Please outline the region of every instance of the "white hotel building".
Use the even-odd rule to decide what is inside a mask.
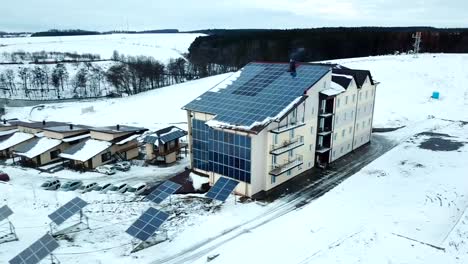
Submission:
[[[297,63],[250,63],[230,77],[184,107],[187,112],[189,132],[188,137],[192,169],[208,176],[212,185],[222,176],[237,179],[240,183],[234,191],[239,194],[252,197],[265,194],[281,184],[317,166],[324,167],[350,152],[370,142],[372,127],[376,86],[369,71],[348,69],[338,65]]]

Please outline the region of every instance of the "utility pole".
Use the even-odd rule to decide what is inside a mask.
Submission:
[[[421,32],[417,32],[411,36],[413,37],[411,38],[415,39],[415,41],[413,45],[414,48],[413,53],[415,58],[417,58],[420,51],[420,49],[422,34]]]

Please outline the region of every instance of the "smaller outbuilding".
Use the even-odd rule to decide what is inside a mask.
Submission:
[[[180,155],[182,149],[187,149],[188,144],[180,141],[181,139],[187,135],[187,132],[184,130],[174,126],[171,126],[166,128],[159,130],[147,136],[144,140],[146,148],[146,160],[151,163],[155,163],[159,162],[169,164],[176,162]]]

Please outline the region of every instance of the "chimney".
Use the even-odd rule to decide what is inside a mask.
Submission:
[[[72,129],[73,131],[73,124],[71,124],[69,126],[71,131]]]
[[[6,124],[6,119],[3,119],[3,124]]]
[[[291,73],[291,75],[295,76],[296,74],[296,64],[295,60],[291,59],[289,63],[289,71],[287,71]]]
[[[120,129],[120,125],[118,123],[116,126],[117,131],[121,130]]]
[[[44,119],[42,122],[43,127],[44,126],[46,125],[46,121]]]

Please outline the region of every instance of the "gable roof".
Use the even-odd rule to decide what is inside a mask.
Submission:
[[[346,75],[340,75],[332,74],[332,82],[338,84],[345,89],[347,89],[353,78],[353,76],[346,77],[348,76]]]
[[[66,125],[56,126],[44,128],[45,131],[57,132],[57,133],[76,132],[86,132],[90,130],[90,127],[80,125],[76,125],[68,124],[70,125]]]
[[[18,121],[20,122],[16,122],[15,125],[30,128],[37,129],[41,129],[60,126],[65,126],[69,125],[67,123],[51,121],[35,122],[28,122]]]
[[[63,153],[59,154],[60,157],[67,159],[76,160],[84,162],[90,159],[109,148],[113,144],[106,141],[97,140],[93,139],[88,139],[65,150]]]
[[[41,138],[35,138],[32,140],[23,145],[16,148],[14,152],[15,152],[15,154],[19,156],[23,156],[31,159],[46,152],[47,151],[52,149],[60,145],[62,142],[61,140],[46,138],[47,137],[43,137]]]
[[[12,147],[31,139],[34,138],[34,135],[29,133],[17,132],[13,134],[13,135],[1,142],[0,143],[0,151],[5,150]]]
[[[157,131],[156,132],[145,137],[144,142],[146,143],[158,145],[160,140],[162,144],[184,137],[188,133],[184,130],[175,126],[171,126]]]
[[[332,72],[335,74],[348,75],[353,76],[355,80],[358,87],[361,88],[364,83],[367,77],[369,77],[369,79],[372,85],[374,85],[374,81],[369,70],[362,70],[343,68],[345,67],[341,68],[333,68]]]
[[[270,122],[286,111],[288,107],[304,95],[306,91],[321,79],[331,70],[331,66],[311,64],[296,64],[296,74],[294,75],[289,72],[289,64],[281,63],[260,63],[250,63],[213,88],[183,107],[183,109],[215,115],[214,119],[206,123],[211,126],[221,126],[232,127],[247,130],[252,130],[255,126],[264,125]]]

